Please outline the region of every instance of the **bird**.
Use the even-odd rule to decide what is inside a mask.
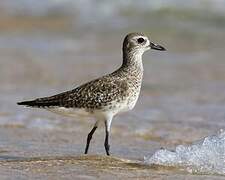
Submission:
[[[92,80],[77,87],[71,90],[67,91],[51,96],[49,96],[27,101],[17,102],[18,105],[37,108],[42,108],[55,113],[68,116],[87,116],[92,117],[96,120],[92,129],[88,134],[84,153],[88,155],[89,146],[93,135],[98,127],[100,122],[103,122],[105,126],[105,137],[104,144],[106,155],[110,156],[110,146],[109,139],[112,119],[118,114],[129,111],[133,109],[138,99],[140,93],[143,76],[143,68],[142,57],[143,53],[151,49],[156,50],[163,51],[167,50],[163,46],[153,43],[145,34],[138,32],[130,33],[125,36],[122,47],[122,65],[117,69],[111,73],[102,76],[102,77]]]

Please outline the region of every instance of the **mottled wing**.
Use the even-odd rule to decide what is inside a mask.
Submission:
[[[77,108],[93,109],[92,108],[100,109],[104,106],[110,105],[109,104],[113,101],[118,100],[122,100],[127,97],[128,87],[128,85],[126,81],[117,79],[113,79],[105,77],[105,78],[96,79],[78,87],[73,90],[69,91],[63,93],[48,97],[40,98],[30,101],[19,102],[18,105],[23,105],[37,107],[52,107],[56,106],[58,107]]]
[[[127,95],[128,85],[126,81],[122,80],[114,80],[106,78],[102,78],[90,82],[83,85],[71,91],[68,96],[64,99],[63,104],[60,104],[64,107],[73,107],[90,109],[97,108],[95,109],[100,109],[104,106],[108,105],[112,102],[116,100],[121,100],[127,97]]]

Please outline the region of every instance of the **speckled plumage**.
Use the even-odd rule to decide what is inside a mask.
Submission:
[[[80,108],[84,109],[91,112],[95,109],[104,109],[104,107],[108,107],[113,106],[113,103],[116,102],[127,101],[127,103],[132,103],[132,96],[135,100],[139,93],[142,79],[143,71],[142,62],[135,62],[136,58],[135,54],[130,53],[123,60],[129,59],[134,61],[128,62],[123,62],[123,64],[119,69],[112,73],[91,81],[84,84],[70,91],[67,91],[50,97],[38,98],[34,100],[30,101],[22,102],[24,105],[43,108],[50,107]],[[135,36],[145,36],[141,33],[133,33],[126,36],[123,45],[124,52],[126,52],[126,45],[129,39]]]
[[[57,113],[57,111],[61,113],[66,112],[63,114],[70,114],[77,113],[77,110],[81,110],[93,115],[97,118],[97,122],[92,130],[89,134],[87,139],[87,143],[85,153],[87,153],[90,141],[92,136],[98,125],[99,120],[104,120],[106,128],[106,132],[105,147],[107,155],[109,155],[109,150],[108,137],[111,123],[113,116],[121,112],[127,111],[133,109],[139,96],[142,80],[143,73],[142,56],[143,53],[151,48],[159,50],[166,50],[160,46],[150,42],[148,38],[142,33],[129,33],[125,38],[123,44],[123,62],[121,67],[112,73],[91,81],[80,86],[70,91],[67,91],[50,97],[38,98],[34,100],[30,101],[19,102],[18,105],[27,105],[25,106],[44,108]],[[74,112],[70,110],[73,108]]]

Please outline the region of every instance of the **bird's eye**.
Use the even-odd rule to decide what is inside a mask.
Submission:
[[[145,41],[144,38],[138,38],[137,41],[139,44],[143,43]]]

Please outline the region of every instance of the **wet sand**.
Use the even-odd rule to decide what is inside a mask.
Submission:
[[[35,157],[31,158],[11,157],[5,157],[5,160],[1,160],[1,165],[0,169],[2,173],[1,176],[2,179],[12,176],[17,179],[74,179],[72,178],[81,179],[180,179],[187,178],[187,174],[182,171],[172,167],[152,166],[140,165],[140,163],[135,161],[125,159],[121,159],[113,157],[100,156],[96,155],[85,155],[81,156],[63,156]],[[188,174],[188,179],[225,179],[219,176],[215,177],[204,175],[201,176],[197,175],[192,175]]]

